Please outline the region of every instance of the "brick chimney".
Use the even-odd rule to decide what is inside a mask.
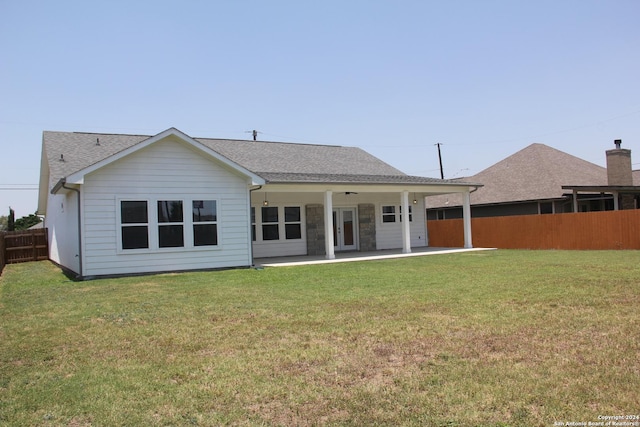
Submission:
[[[607,172],[608,182],[608,186],[632,186],[633,184],[631,154],[631,150],[621,148],[622,140],[615,140],[614,143],[617,148],[606,151]]]
[[[606,150],[608,186],[633,186],[632,166],[631,157],[631,150],[621,148],[622,140],[613,140],[616,148],[611,150]],[[620,209],[635,209],[635,199],[633,194],[620,193],[618,197]]]

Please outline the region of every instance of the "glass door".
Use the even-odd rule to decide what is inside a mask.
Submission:
[[[356,231],[356,208],[337,208],[333,210],[333,222],[334,246],[336,251],[343,251],[356,250],[357,248]]]

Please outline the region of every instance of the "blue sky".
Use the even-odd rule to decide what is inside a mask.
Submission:
[[[262,140],[359,146],[409,174],[439,177],[436,143],[441,143],[445,178],[472,175],[536,141],[604,166],[604,151],[618,138],[633,151],[634,170],[640,167],[640,1],[634,0],[518,0],[280,1],[190,1],[80,1],[0,1],[0,215],[6,215],[11,205],[19,217],[36,211],[37,191],[28,190],[38,184],[42,130],[154,134],[173,126],[194,137],[251,139],[248,131],[257,129]]]

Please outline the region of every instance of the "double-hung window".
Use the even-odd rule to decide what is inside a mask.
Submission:
[[[279,240],[279,226],[278,207],[262,207],[262,240]]]
[[[410,205],[408,206],[409,216],[409,222],[412,222],[412,205]],[[403,217],[402,210],[402,206],[399,206],[400,218],[400,222],[402,222]]]
[[[192,203],[193,236],[194,240],[194,246],[214,246],[218,244],[217,220],[217,202],[214,200],[194,200]]]
[[[252,241],[255,242],[256,240],[256,211],[255,207],[251,207],[251,231]]]
[[[285,236],[287,240],[296,239],[301,239],[302,235],[301,226],[301,216],[300,207],[284,207],[285,219]]]
[[[122,201],[120,213],[121,221],[121,231],[122,249],[145,249],[149,248],[149,237],[148,233],[149,225],[147,201]]]
[[[252,241],[257,242],[295,240],[301,240],[303,232],[303,215],[301,206],[263,206],[259,208],[252,207],[251,211]]]
[[[120,200],[120,248],[124,251],[139,249],[156,250],[170,248],[192,248],[212,246],[218,246],[218,204],[216,200],[197,199],[193,200],[182,200],[178,199],[168,200]],[[155,204],[155,213],[153,209]]]
[[[402,222],[403,219],[402,206],[388,205],[384,205],[382,208],[382,223],[389,223]],[[409,222],[412,222],[412,205],[409,205]]]
[[[388,205],[386,206],[382,206],[382,222],[385,223],[392,223],[396,222],[396,207],[392,205]]]
[[[175,247],[184,247],[184,226],[183,203],[181,200],[157,201],[158,221],[158,243],[160,248]]]

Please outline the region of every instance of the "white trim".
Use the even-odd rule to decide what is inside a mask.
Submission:
[[[402,252],[406,254],[411,252],[411,240],[410,227],[411,221],[409,221],[409,205],[408,194],[409,192],[405,190],[401,194],[401,206],[405,216],[405,220],[402,223],[402,235],[403,247]]]
[[[471,219],[470,196],[470,192],[463,193],[463,216],[464,238],[464,248],[472,248],[472,236]]]
[[[109,157],[70,175],[66,179],[66,183],[83,184],[85,175],[95,171],[111,163],[129,155],[170,136],[173,136],[187,143],[200,152],[209,156],[228,167],[251,179],[253,185],[261,185],[265,184],[264,179],[236,163],[230,160],[178,130],[173,127],[162,132]]]
[[[333,208],[332,191],[327,189],[324,194],[324,205],[325,245],[325,249],[326,259],[335,259],[335,254],[333,234],[334,233],[333,224]]]
[[[118,197],[115,204],[116,214],[116,254],[121,255],[127,255],[157,253],[178,252],[219,251],[223,249],[222,240],[223,228],[220,221],[221,209],[220,201],[217,197],[195,195],[187,198],[173,195],[163,195],[153,198],[137,197],[133,196],[127,197]],[[122,249],[122,230],[121,205],[122,201],[145,201],[147,205],[147,218],[148,248],[132,249]],[[183,206],[183,221],[179,224],[183,225],[183,246],[177,247],[159,247],[159,226],[174,224],[172,223],[158,223],[157,201],[181,201]],[[199,223],[193,221],[192,212],[192,204],[194,200],[216,201],[216,212],[217,220],[213,222],[203,222],[202,224],[216,224],[217,238],[217,245],[211,245],[195,246],[194,239],[193,226]]]

